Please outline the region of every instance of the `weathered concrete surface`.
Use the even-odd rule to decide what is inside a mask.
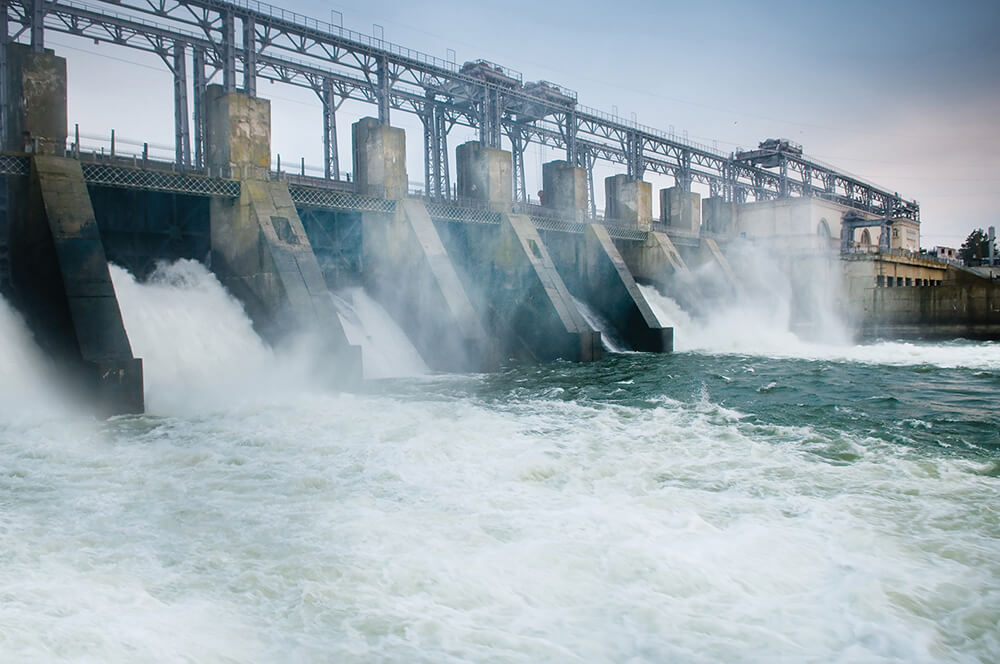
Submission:
[[[36,152],[40,154],[52,154],[60,156],[64,154],[67,135],[66,62],[64,58],[58,57],[50,50],[38,53],[32,52],[28,46],[12,43],[7,45],[7,98],[9,103],[7,141],[4,149],[20,152]]]
[[[266,180],[269,176],[271,155],[270,150],[270,102],[265,99],[255,98],[239,92],[225,92],[220,85],[210,85],[207,90],[205,103],[206,113],[206,161],[210,169],[229,170],[234,178]]]
[[[479,371],[493,368],[497,363],[495,345],[487,334],[422,201],[405,198],[397,203],[395,216],[367,212],[363,216],[363,280],[366,290],[381,303],[405,331],[430,368],[447,371]]]
[[[457,173],[457,190],[459,198],[486,203],[494,210],[499,211],[509,210],[512,200],[512,157],[509,151],[486,147],[476,140],[458,146],[456,151]]]
[[[559,214],[571,219],[582,219],[587,213],[588,201],[587,173],[585,169],[577,167],[566,161],[559,160],[543,164],[543,188],[544,206],[553,210]]]
[[[642,230],[650,230],[652,222],[652,188],[650,183],[640,180],[631,179],[625,175],[616,175],[605,178],[605,189],[606,197],[605,214],[606,218],[618,221],[627,225],[633,225]]]
[[[352,125],[353,149],[353,170],[357,192],[364,195],[397,200],[407,196],[408,184],[406,166],[405,135],[404,130],[380,124],[376,118],[365,117]]]
[[[702,201],[702,224],[701,229],[702,233],[711,233],[721,235],[734,235],[736,231],[736,204],[717,196],[706,198]]]
[[[213,198],[211,209],[212,268],[226,288],[243,303],[256,329],[272,343],[298,333],[315,333],[327,347],[322,350],[333,357],[338,375],[329,375],[335,384],[350,384],[361,376],[360,348],[349,345],[320,268],[285,183],[256,180],[243,180],[240,198],[234,202]]]
[[[79,162],[51,155],[37,155],[32,159],[31,176],[14,194],[11,229],[11,266],[15,305],[22,313],[40,345],[56,363],[69,369],[69,378],[84,398],[91,399],[98,410],[105,414],[142,413],[144,408],[142,362],[134,357],[122,320],[99,232]]]
[[[670,233],[678,232],[684,234],[699,235],[701,225],[701,215],[700,194],[699,194],[677,186],[660,190],[661,222],[667,226]]]
[[[349,344],[329,293],[321,270],[285,183],[269,181],[270,149],[270,105],[268,101],[236,92],[224,92],[220,86],[210,86],[207,101],[207,161],[210,168],[230,169],[241,181],[241,197],[235,201],[213,198],[210,207],[211,245],[211,268],[229,292],[242,302],[259,333],[271,342],[278,342],[292,335],[310,334],[321,342],[320,352],[332,362],[323,374],[333,385],[350,385],[362,376],[360,348]]]
[[[735,291],[739,291],[739,284],[735,274],[729,262],[721,250],[716,241],[712,238],[702,238],[701,243],[703,250],[703,254],[708,259],[704,262],[711,262],[719,271],[728,285]]]
[[[575,361],[599,360],[603,353],[600,332],[593,330],[580,313],[538,232],[527,216],[503,214],[500,226],[472,224],[448,224],[445,237],[487,330],[497,341],[502,357],[531,361],[548,361],[560,358]]]
[[[945,278],[936,285],[903,285],[876,287],[873,278],[868,287],[862,288],[848,277],[850,288],[849,307],[858,335],[863,338],[963,338],[1000,340],[1000,283],[950,265]],[[855,268],[863,263],[857,261],[843,261],[845,268]]]
[[[604,226],[589,223],[584,234],[553,233],[549,235],[548,242],[555,264],[570,290],[596,310],[634,350],[654,352],[672,352],[673,329],[663,327],[657,319]]]
[[[676,247],[667,234],[659,231],[649,231],[646,242],[619,242],[617,246],[633,276],[638,280],[663,286],[676,278],[686,278],[690,274],[690,270]]]

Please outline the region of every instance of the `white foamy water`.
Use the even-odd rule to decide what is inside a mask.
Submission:
[[[466,398],[415,400],[375,396],[302,396],[197,419],[125,419],[70,440],[42,440],[32,430],[9,431],[0,443],[3,564],[0,568],[0,660],[15,662],[501,662],[744,661],[987,662],[1000,652],[1000,556],[996,477],[982,476],[972,461],[913,459],[865,439],[831,440],[811,429],[755,425],[705,399],[688,404],[662,400],[649,409],[531,399],[499,406]],[[833,444],[846,446],[859,460],[833,465],[808,450]]]
[[[314,360],[311,347],[305,339],[297,346],[277,352],[260,339],[240,303],[227,293],[215,277],[197,261],[182,260],[175,263],[160,265],[145,283],[139,283],[126,270],[113,265],[109,267],[134,356],[142,358],[148,412],[171,413],[211,410],[243,400],[255,400],[289,392],[296,393],[318,383],[310,367]]]
[[[630,352],[631,348],[618,335],[609,322],[605,319],[586,302],[574,297],[572,298],[584,320],[595,330],[601,332],[602,347],[607,351],[615,353],[623,353]]]
[[[73,400],[60,384],[55,368],[49,364],[43,352],[38,348],[23,319],[4,298],[0,297],[0,377],[0,417],[43,417],[51,411],[61,412],[71,407]]]
[[[736,354],[757,355],[777,358],[839,361],[902,366],[927,364],[947,368],[963,367],[986,370],[1000,370],[1000,343],[954,344],[907,342],[880,342],[864,344],[828,343],[805,340],[791,331],[787,310],[781,307],[767,308],[755,306],[720,307],[705,318],[692,318],[673,299],[663,295],[654,286],[642,285],[641,289],[661,324],[675,327],[674,348],[676,352],[698,352],[714,354]]]
[[[336,305],[349,342],[362,348],[364,378],[374,379],[396,377],[410,377],[428,374],[430,370],[404,332],[386,311],[361,288],[349,288],[333,296]]]
[[[923,454],[873,438],[868,426],[842,431],[771,424],[719,405],[706,390],[684,402],[653,396],[640,405],[562,399],[563,389],[534,390],[530,373],[518,374],[517,389],[493,386],[484,376],[381,383],[381,393],[334,395],[295,380],[297,369],[257,339],[241,309],[201,265],[180,262],[140,286],[120,269],[113,272],[131,341],[145,364],[154,416],[116,418],[104,423],[57,413],[27,422],[0,411],[0,662],[264,662],[877,662],[993,662],[1000,658],[1000,504],[996,462]],[[1,365],[31,376],[39,359],[6,357],[25,340],[23,327],[0,325]],[[579,365],[556,365],[568,385],[594,377]],[[607,393],[634,389],[624,380]]]

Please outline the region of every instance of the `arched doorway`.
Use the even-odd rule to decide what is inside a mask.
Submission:
[[[864,251],[869,251],[872,243],[870,234],[869,229],[865,228],[862,233],[859,244],[861,249]]]
[[[817,235],[822,238],[828,240],[831,238],[831,232],[827,220],[824,218],[820,220],[820,221],[817,227]]]

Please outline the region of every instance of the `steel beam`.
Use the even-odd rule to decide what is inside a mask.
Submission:
[[[193,74],[193,97],[195,166],[200,169],[205,167],[205,138],[206,134],[205,127],[206,120],[204,107],[206,95],[207,83],[205,75],[205,53],[200,47],[194,47],[192,56]]]
[[[10,41],[8,31],[7,5],[3,4],[0,8],[0,149],[6,149],[8,145],[9,110],[8,105],[8,59],[7,48]]]
[[[190,146],[189,125],[186,65],[186,45],[179,41],[174,44],[173,61],[175,116],[175,152],[177,164],[183,168],[187,168],[191,166],[190,153]]]
[[[425,95],[433,92],[449,122],[479,129],[483,144],[499,148],[501,135],[513,136],[515,124],[523,134],[520,152],[530,140],[566,151],[567,160],[581,167],[594,158],[626,165],[633,175],[641,177],[645,169],[672,176],[689,187],[692,182],[707,184],[734,200],[752,195],[759,200],[781,196],[810,195],[813,177],[823,182],[825,198],[879,214],[889,210],[919,220],[919,207],[913,202],[901,201],[897,207],[893,194],[798,155],[786,155],[787,167],[783,175],[653,129],[577,105],[575,94],[565,95],[555,86],[520,86],[520,74],[501,82],[490,80],[482,73],[457,68],[453,63],[405,49],[264,4],[231,3],[220,0],[101,0],[89,6],[66,0],[3,0],[10,25],[7,34],[42,49],[45,29],[163,55],[178,40],[204,55],[203,65],[221,71],[224,88],[234,91],[241,68],[244,90],[254,95],[257,77],[315,89],[325,77],[338,81],[338,96],[377,105],[379,121],[388,124],[392,108],[422,115]],[[197,109],[199,69],[195,67],[195,163],[204,149],[198,136],[204,115]],[[242,21],[242,52],[236,53],[235,19]],[[621,146],[625,135],[633,135],[632,149]]]
[[[324,178],[329,179],[340,180],[339,158],[337,138],[336,113],[338,107],[333,80],[328,78],[323,81],[322,97],[323,113],[324,169]]]
[[[243,55],[244,63],[243,76],[244,92],[251,97],[256,97],[256,55],[257,54],[255,21],[252,16],[245,16],[242,18],[243,32]]]
[[[235,23],[233,10],[227,9],[222,13],[223,29],[222,39],[219,48],[221,55],[223,70],[223,87],[226,92],[234,92],[236,88],[236,64]]]

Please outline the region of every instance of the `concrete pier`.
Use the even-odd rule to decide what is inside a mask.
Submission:
[[[561,216],[571,219],[582,219],[587,215],[588,199],[587,174],[585,169],[577,167],[566,161],[559,160],[543,164],[543,205]]]
[[[351,384],[361,378],[360,348],[349,345],[321,272],[285,182],[269,180],[270,150],[270,105],[268,101],[236,92],[226,92],[219,86],[210,86],[207,95],[207,152],[209,168],[229,171],[241,179],[241,195],[237,201],[213,199],[210,207],[212,256],[211,267],[229,291],[242,302],[255,326],[263,336],[273,342],[301,333],[315,334],[321,339],[332,363],[325,371],[334,385]]]
[[[727,236],[736,235],[736,204],[717,196],[706,198],[702,201],[702,232]]]
[[[447,371],[482,371],[496,367],[497,357],[493,341],[488,336],[423,202],[414,198],[397,202],[395,215],[364,213],[362,218],[363,246],[363,283],[366,290],[381,303],[405,331],[427,364],[433,369]]]
[[[605,212],[606,218],[620,224],[633,226],[641,230],[650,230],[652,223],[652,188],[650,183],[640,180],[632,179],[625,175],[616,175],[605,178],[605,193],[606,197]]]
[[[446,241],[486,328],[495,339],[501,357],[529,361],[548,361],[560,358],[573,361],[591,361],[601,359],[603,352],[600,332],[593,329],[581,315],[537,230],[526,215],[502,214],[500,226],[475,224],[451,224],[447,230]]]
[[[510,152],[484,146],[478,140],[459,145],[456,151],[457,171],[457,190],[459,199],[485,203],[492,209],[499,211],[509,210],[512,200],[512,158]]]
[[[616,334],[635,350],[654,352],[672,352],[673,330],[662,326],[655,316],[604,225],[590,224],[583,235],[560,233],[548,234],[547,241],[556,265],[570,290],[594,309],[615,328]]]
[[[356,192],[363,195],[394,200],[402,199],[407,195],[408,185],[406,166],[405,132],[401,129],[382,124],[375,118],[367,117],[360,120],[352,125],[353,155],[353,168]]]
[[[142,361],[133,356],[111,279],[104,250],[80,164],[63,156],[66,137],[66,63],[50,51],[34,52],[14,43],[8,47],[8,98],[19,100],[10,110],[11,130],[5,148],[32,154],[29,178],[10,181],[9,235],[12,299],[41,347],[65,371],[70,382],[101,414],[142,413],[144,408]]]
[[[701,195],[678,186],[660,190],[661,222],[666,225],[671,233],[677,232],[696,236],[700,233],[701,221]]]

